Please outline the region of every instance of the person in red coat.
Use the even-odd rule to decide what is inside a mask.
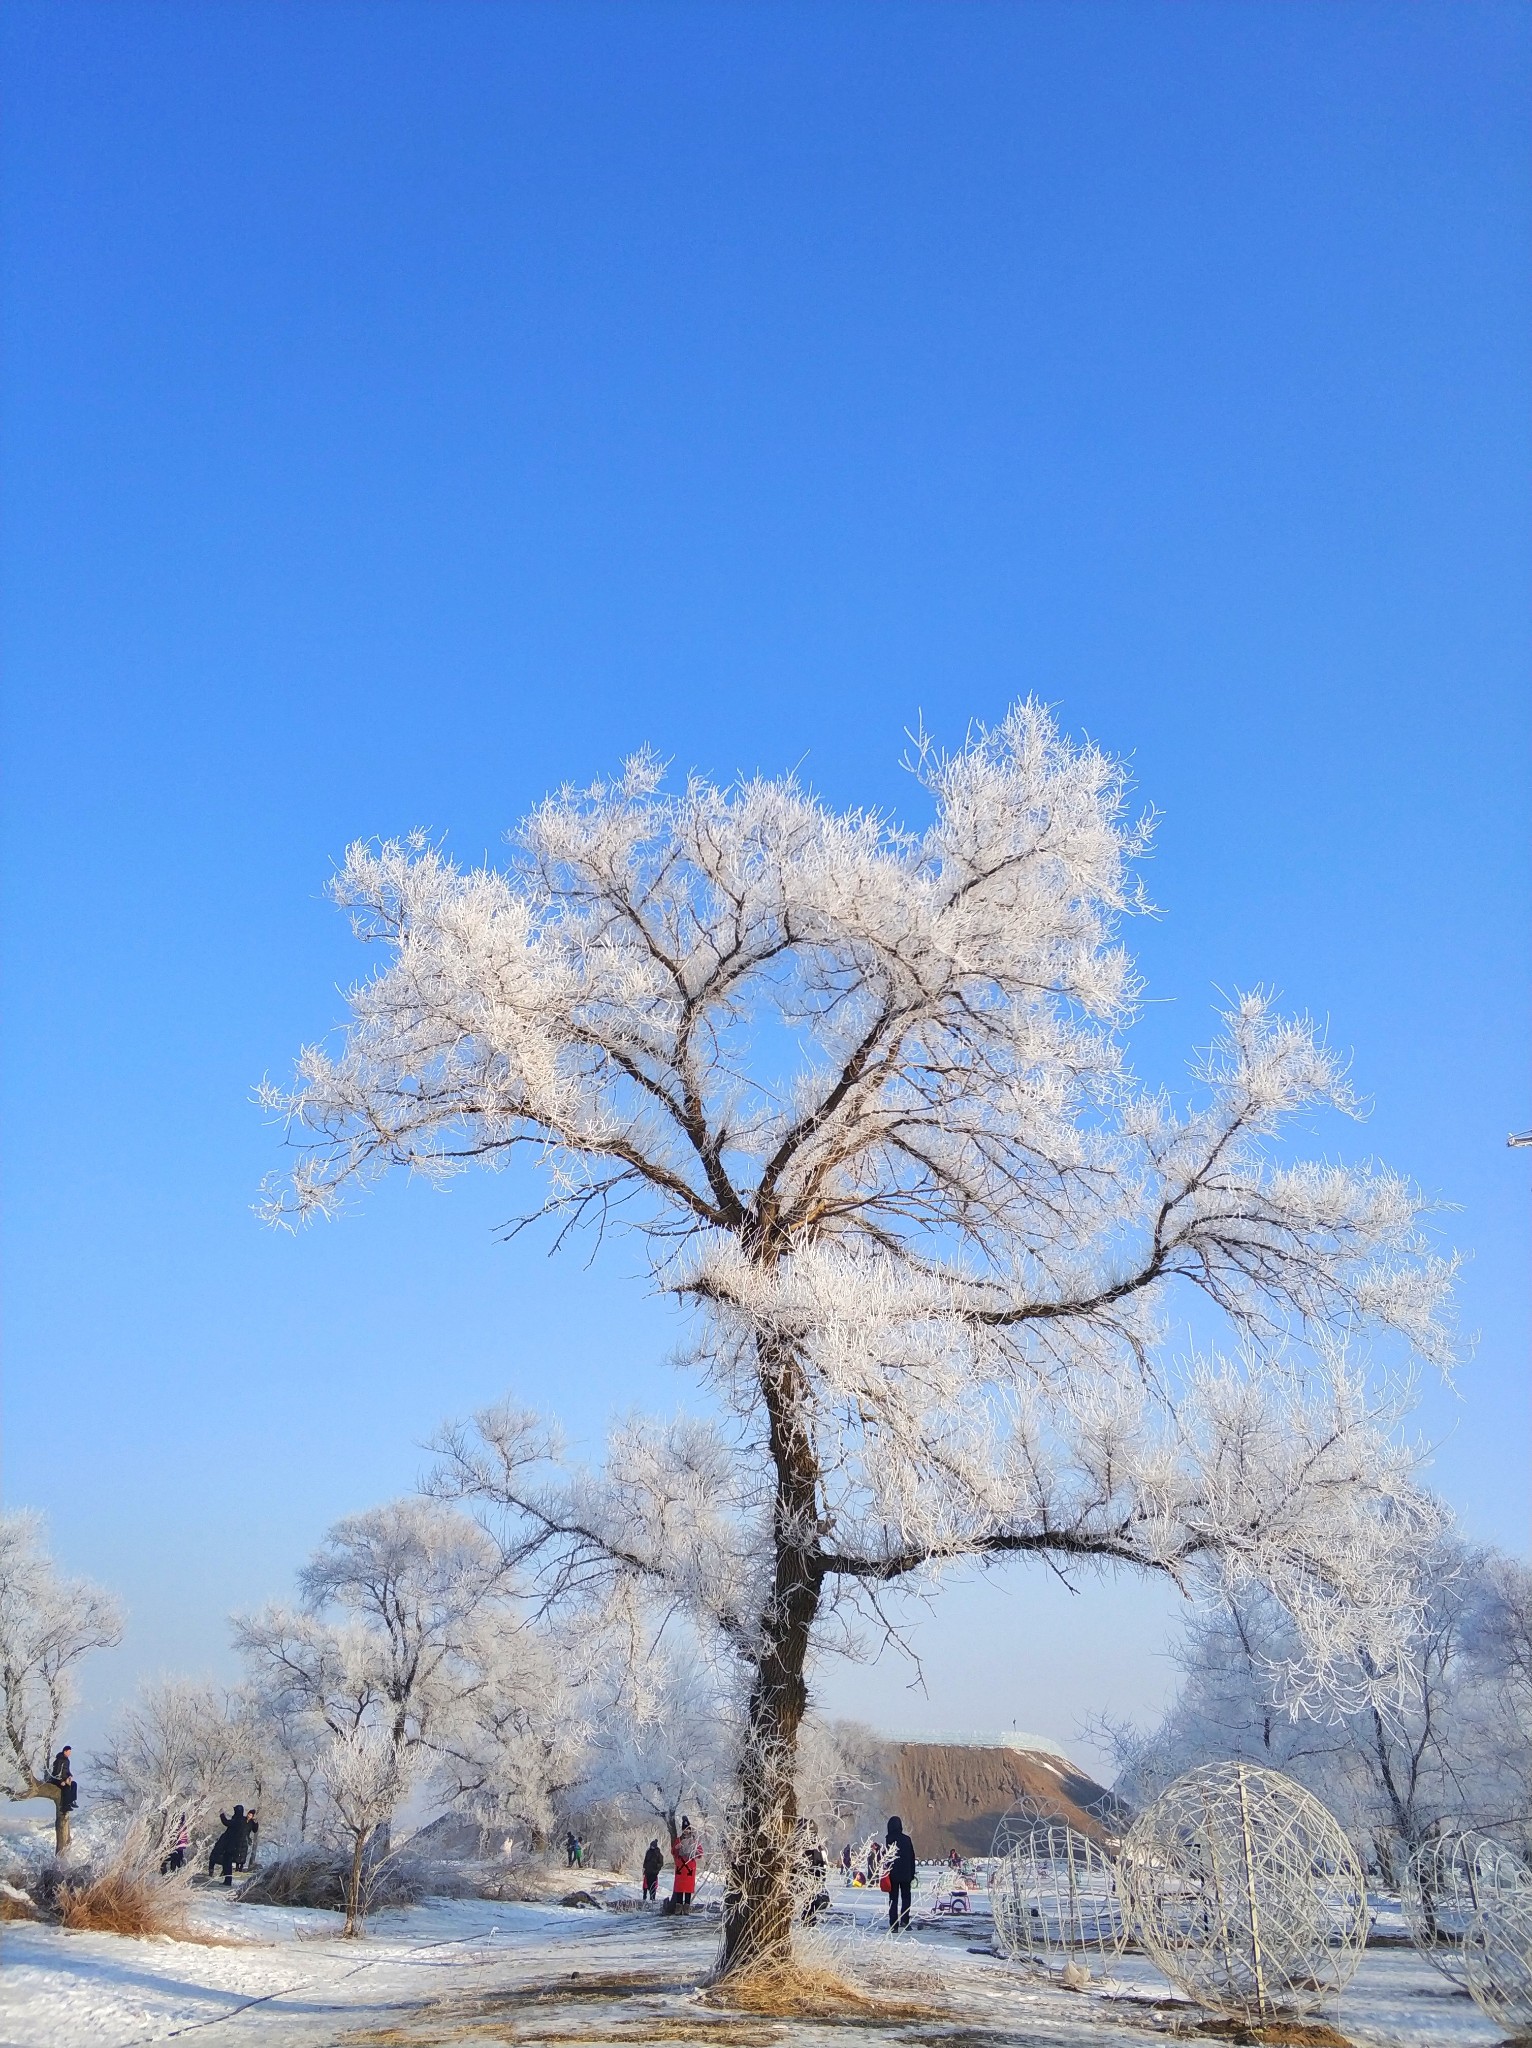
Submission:
[[[671,1910],[677,1913],[688,1913],[691,1907],[700,1855],[699,1845],[689,1817],[683,1815],[679,1833],[673,1836],[671,1846],[674,1868]]]

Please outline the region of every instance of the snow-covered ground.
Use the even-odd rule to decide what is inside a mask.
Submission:
[[[134,1941],[13,1922],[0,1929],[0,2039],[7,2048],[122,2048],[207,2034],[210,2048],[426,2048],[437,2043],[524,2044],[691,2042],[726,2048],[824,2048],[867,2039],[868,2027],[772,2020],[722,2011],[698,1996],[717,1949],[717,1919],[670,1920],[648,1912],[454,1900],[378,1916],[360,1943],[341,1940],[335,1915],[243,1905],[217,1892],[198,1892],[197,1923],[227,1945]],[[1169,2032],[1193,2032],[1192,2014],[1143,1960],[1128,1957],[1089,1991],[1073,1994],[981,1953],[991,1933],[987,1913],[942,1921],[923,1914],[912,1940],[889,1944],[881,1894],[848,1894],[834,1887],[835,1915],[826,1939],[858,1958],[910,1973],[904,1999],[931,2010],[926,2019],[876,2027],[878,2039],[1067,2048],[1163,2041]],[[1328,2019],[1362,2048],[1488,2048],[1500,2037],[1468,2001],[1407,1950],[1373,1950]],[[632,1905],[633,1888],[617,1885],[604,1892],[612,1907]]]

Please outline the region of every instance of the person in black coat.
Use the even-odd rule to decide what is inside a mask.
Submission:
[[[891,1932],[908,1931],[911,1908],[911,1891],[916,1871],[916,1858],[912,1838],[904,1831],[901,1817],[895,1815],[888,1819],[885,1839],[886,1847],[885,1872],[889,1880],[889,1923]]]
[[[644,1854],[642,1865],[643,1881],[643,1900],[657,1899],[657,1886],[664,1862],[664,1855],[656,1837],[650,1843]]]
[[[216,1839],[210,1852],[208,1869],[210,1877],[219,1865],[224,1869],[224,1885],[231,1886],[234,1869],[242,1866],[248,1852],[249,1838],[247,1818],[242,1804],[235,1804],[232,1817],[221,1812],[219,1816],[224,1832]]]

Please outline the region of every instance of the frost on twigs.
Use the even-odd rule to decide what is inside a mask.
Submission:
[[[1175,1781],[1135,1823],[1124,1842],[1118,1868],[1130,1928],[1151,1958],[1187,1995],[1214,2011],[1256,2019],[1313,2009],[1345,1988],[1360,1961],[1369,1923],[1361,1866],[1341,1827],[1321,1803],[1285,1774],[1241,1763],[1203,1765]]]
[[[291,1089],[266,1092],[298,1153],[276,1211],[301,1220],[396,1166],[437,1178],[526,1155],[547,1190],[516,1222],[629,1227],[647,1238],[656,1282],[693,1312],[694,1360],[716,1398],[714,1421],[625,1425],[604,1471],[569,1471],[544,1456],[534,1425],[496,1409],[445,1439],[441,1486],[499,1512],[503,1546],[556,1599],[696,1632],[743,1718],[737,1839],[756,1845],[725,1922],[731,1967],[780,1943],[782,1886],[762,1875],[791,1854],[794,1756],[812,1656],[893,1621],[888,1599],[958,1560],[1015,1556],[1161,1572],[1187,1587],[1268,1584],[1296,1622],[1295,1691],[1369,1665],[1386,1691],[1413,1614],[1405,1562],[1433,1516],[1397,1438],[1397,1404],[1363,1372],[1372,1339],[1441,1362],[1448,1267],[1425,1240],[1419,1194],[1384,1168],[1299,1162],[1281,1149],[1295,1119],[1356,1109],[1342,1064],[1307,1021],[1282,1018],[1261,993],[1235,1000],[1184,1108],[1134,1082],[1123,1053],[1139,985],[1121,939],[1146,828],[1130,816],[1124,769],[1029,702],[949,756],[917,743],[926,826],[828,808],[791,778],[670,787],[647,755],[615,781],[554,794],[525,821],[507,867],[462,870],[424,840],[350,849],[333,890],[379,958],[337,1043],[304,1051]],[[1165,1342],[1191,1291],[1222,1313],[1227,1337],[1205,1359],[1177,1362]]]

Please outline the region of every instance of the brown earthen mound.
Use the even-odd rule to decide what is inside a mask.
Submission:
[[[1048,1804],[1058,1818],[1100,1843],[1121,1833],[1127,1817],[1115,1796],[1065,1759],[1008,1747],[946,1743],[890,1742],[885,1786],[889,1813],[900,1813],[922,1859],[945,1857],[955,1850],[964,1855],[988,1855],[1002,1815],[1024,1795]]]

